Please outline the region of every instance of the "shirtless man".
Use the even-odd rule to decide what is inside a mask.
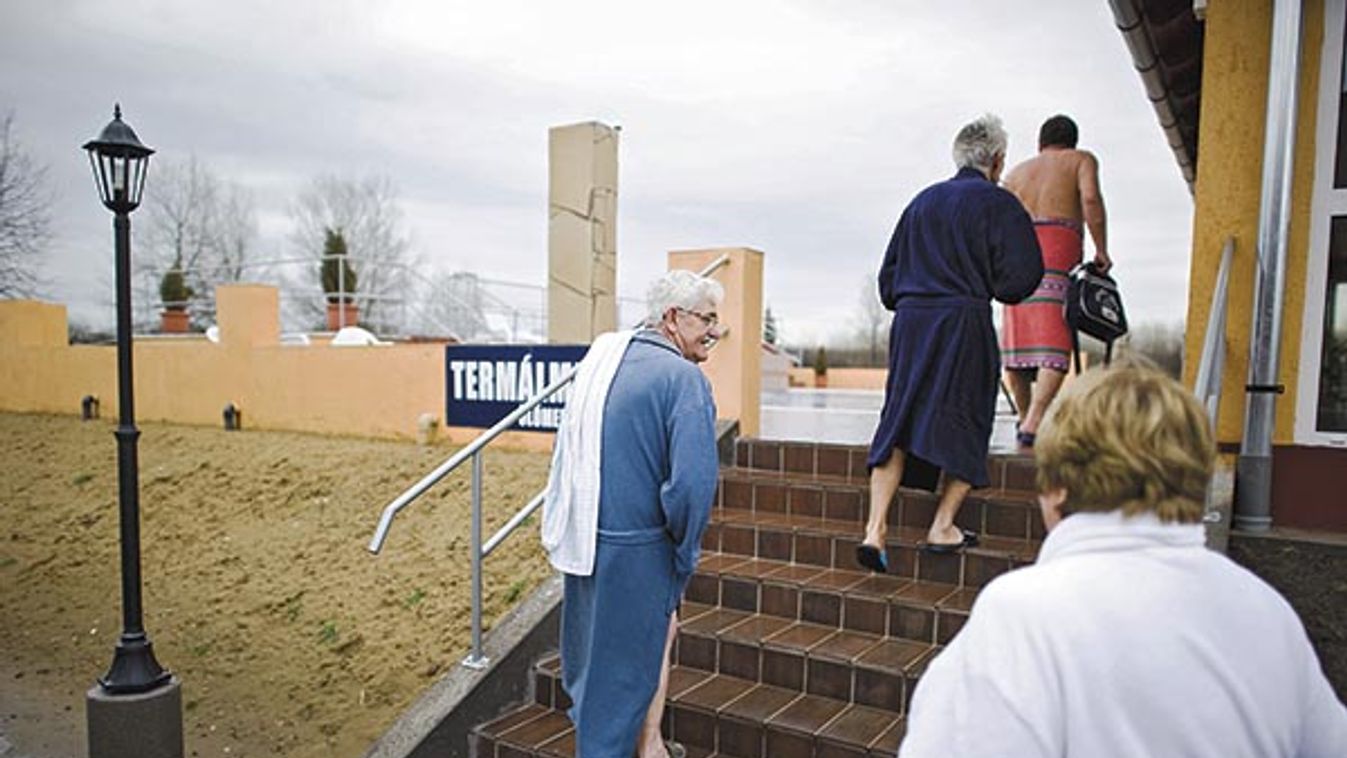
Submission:
[[[1094,266],[1105,272],[1113,265],[1107,251],[1105,207],[1099,187],[1097,158],[1087,151],[1077,149],[1078,126],[1066,115],[1056,115],[1044,122],[1040,130],[1038,155],[1015,166],[1007,175],[1003,185],[1017,196],[1033,219],[1044,260],[1045,275],[1037,291],[1020,305],[1005,307],[1002,335],[1003,363],[1019,416],[1017,439],[1022,447],[1031,449],[1042,417],[1060,388],[1069,367],[1071,339],[1063,314],[1068,271],[1083,258],[1083,225],[1094,243]]]

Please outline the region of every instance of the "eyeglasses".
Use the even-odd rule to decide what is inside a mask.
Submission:
[[[684,308],[677,308],[678,311],[697,317],[707,328],[714,328],[718,323],[718,315],[713,312],[708,314],[693,310]]]

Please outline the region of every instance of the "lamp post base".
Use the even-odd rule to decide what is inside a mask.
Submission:
[[[183,758],[184,752],[181,688],[181,681],[174,675],[166,684],[151,691],[132,694],[112,694],[101,685],[94,685],[86,694],[89,758]]]

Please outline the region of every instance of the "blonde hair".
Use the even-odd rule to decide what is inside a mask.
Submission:
[[[1196,399],[1177,382],[1140,359],[1128,358],[1113,368],[1092,370],[1075,379],[1060,397],[1040,431],[1035,446],[1039,491],[1066,490],[1065,512],[1121,510],[1126,516],[1149,512],[1166,522],[1195,523],[1202,517],[1206,489],[1214,467],[1215,448],[1206,413]]]

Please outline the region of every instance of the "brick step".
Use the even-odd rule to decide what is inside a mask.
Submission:
[[[867,517],[869,498],[868,485],[834,477],[797,475],[785,476],[741,468],[722,468],[716,504],[721,507],[767,514],[779,514],[836,521],[863,523]],[[1036,496],[1028,491],[989,488],[975,491],[967,497],[956,519],[958,526],[986,534],[1024,539],[1042,539],[1045,532]],[[937,494],[918,490],[901,489],[890,505],[889,518],[890,524],[929,527],[939,499]]]
[[[477,758],[575,758],[575,731],[563,708],[555,708],[535,703],[529,703],[473,730],[474,754]],[[686,745],[688,758],[718,758],[715,753],[696,745]]]
[[[720,675],[888,711],[896,716],[904,713],[915,684],[940,646],[933,643],[842,628],[822,623],[792,621],[783,617],[688,604],[684,610],[688,617],[682,622],[674,651],[674,662],[683,668]]]
[[[903,734],[903,717],[892,709],[874,707],[807,691],[799,687],[783,687],[759,679],[712,672],[679,664],[671,668],[665,731],[687,747],[690,755],[741,758],[828,756],[863,758],[894,755]],[[550,655],[535,666],[537,702],[497,721],[509,729],[482,728],[497,735],[495,741],[512,749],[526,748],[544,732],[552,735],[541,751],[520,753],[498,752],[499,756],[532,755],[572,755],[564,751],[573,749],[573,733],[563,711],[570,705],[560,684],[558,657]],[[514,733],[521,718],[546,719],[531,732]],[[816,677],[826,680],[827,676],[814,671]],[[478,752],[482,756],[492,756],[492,752]]]
[[[963,626],[978,590],[951,583],[833,569],[823,569],[722,555],[705,558],[690,582],[686,598],[690,605],[720,608],[721,612],[772,617],[787,623],[800,622],[838,630],[901,638],[929,644],[946,644]]]
[[[861,446],[805,442],[772,441],[749,438],[741,438],[736,441],[734,465],[738,467],[785,474],[817,475],[835,477],[861,483],[868,480],[866,461],[868,447]],[[1031,491],[1035,489],[1034,477],[1036,469],[1032,455],[993,454],[988,457],[988,472],[992,488]]]
[[[760,559],[811,568],[865,571],[855,561],[855,550],[863,535],[863,525],[858,522],[720,508],[714,511],[702,539],[703,563],[717,554]],[[1041,545],[1041,540],[1003,537],[982,533],[980,545],[950,554],[936,554],[918,548],[927,535],[925,526],[890,526],[886,542],[891,576],[980,588],[1000,573],[1033,562]],[[718,571],[729,558],[721,558],[716,565]],[[708,602],[690,594],[688,598],[701,602]]]

